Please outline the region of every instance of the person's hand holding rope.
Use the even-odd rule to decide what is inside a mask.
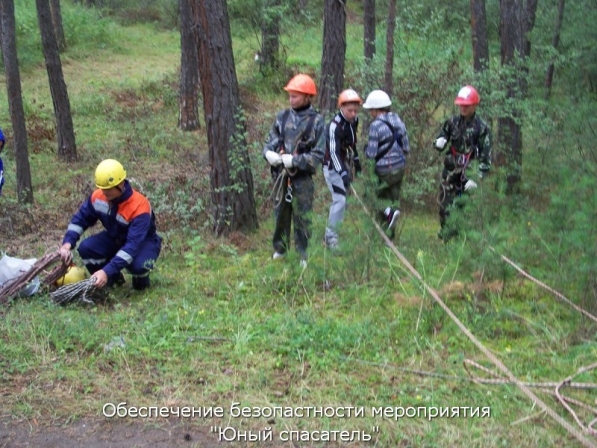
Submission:
[[[104,270],[100,270],[96,272],[89,278],[94,282],[94,286],[97,288],[102,288],[106,285],[108,281],[108,277]]]
[[[71,243],[65,243],[59,248],[58,252],[60,253],[60,257],[63,263],[68,266],[72,261]]]

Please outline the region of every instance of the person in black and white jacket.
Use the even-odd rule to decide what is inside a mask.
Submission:
[[[328,221],[323,241],[328,248],[335,249],[338,245],[338,228],[344,217],[346,206],[346,197],[350,190],[350,185],[353,179],[353,167],[356,175],[362,171],[357,150],[358,113],[362,101],[357,92],[350,88],[341,92],[338,98],[338,112],[326,127],[326,147],[323,165],[323,173],[327,184],[332,196],[332,202],[330,206]]]

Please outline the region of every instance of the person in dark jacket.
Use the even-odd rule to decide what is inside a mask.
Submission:
[[[324,237],[324,244],[331,249],[338,248],[338,228],[344,217],[346,206],[346,198],[350,190],[354,167],[354,176],[361,172],[361,167],[357,149],[358,117],[357,115],[362,101],[357,92],[350,88],[341,92],[338,98],[338,105],[339,111],[329,123],[326,130],[326,148],[323,166],[323,174],[332,196],[332,202],[330,206],[328,221]]]
[[[409,142],[405,125],[399,116],[390,109],[392,103],[387,93],[381,90],[374,90],[368,96],[362,108],[368,109],[373,120],[370,125],[368,135],[368,141],[365,151],[366,158],[375,160],[375,173],[378,179],[377,197],[388,202],[377,212],[380,219],[393,238],[398,219],[400,217],[399,202],[401,188],[406,168],[407,156],[410,151]]]
[[[63,239],[62,245],[59,250],[63,261],[68,265],[73,257],[71,251],[85,231],[100,221],[104,230],[83,240],[79,246],[78,251],[88,271],[95,280],[95,286],[100,288],[125,283],[121,270],[125,268],[132,274],[132,285],[134,289],[142,290],[150,286],[149,275],[160,253],[162,240],[156,231],[155,216],[147,198],[137,191],[133,189],[126,178],[126,172],[118,160],[106,159],[97,166],[95,173],[95,183],[97,188],[81,206],[72,218]]]
[[[263,148],[263,156],[271,166],[276,183],[281,189],[281,194],[277,201],[274,212],[275,216],[275,229],[273,237],[273,246],[275,251],[272,258],[278,259],[286,255],[290,242],[291,221],[294,223],[294,235],[295,245],[301,259],[301,266],[306,267],[308,246],[314,197],[314,183],[312,178],[323,161],[325,146],[323,117],[312,107],[311,101],[316,92],[316,85],[312,78],[304,74],[298,74],[290,80],[284,88],[288,93],[291,108],[278,112]]]
[[[480,101],[480,96],[474,87],[468,85],[461,88],[454,102],[460,108],[460,113],[446,120],[434,142],[435,149],[441,153],[446,151],[441,178],[439,197],[439,213],[441,229],[438,236],[446,240],[455,234],[454,228],[446,230],[446,222],[450,209],[456,198],[477,188],[477,183],[469,177],[467,170],[475,158],[478,162],[477,167],[478,178],[481,179],[487,175],[491,166],[491,131],[485,121],[476,114],[476,109]]]

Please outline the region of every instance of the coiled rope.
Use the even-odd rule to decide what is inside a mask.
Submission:
[[[274,182],[272,189],[271,198],[273,202],[275,208],[277,208],[285,198],[285,191],[284,193],[286,175],[285,170],[281,170]]]
[[[98,289],[95,285],[96,278],[91,276],[91,278],[63,286],[52,292],[50,294],[51,299],[57,304],[65,304],[72,303],[76,301],[89,304],[94,304],[101,300],[105,300],[107,296],[105,289]]]

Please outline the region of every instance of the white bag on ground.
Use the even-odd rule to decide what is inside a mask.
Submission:
[[[0,260],[0,288],[9,281],[20,276],[29,270],[37,260],[36,258],[25,260],[5,255]],[[34,295],[40,289],[40,280],[37,275],[28,285],[19,292],[18,297],[22,297]]]

